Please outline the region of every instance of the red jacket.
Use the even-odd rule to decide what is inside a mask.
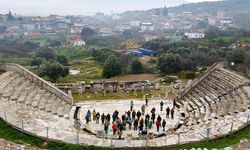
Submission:
[[[161,122],[160,121],[156,121],[156,126],[160,126],[161,124]]]

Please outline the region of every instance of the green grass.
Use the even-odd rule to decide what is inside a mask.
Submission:
[[[97,63],[91,58],[86,58],[88,59],[84,59],[81,64],[78,64],[70,66],[70,69],[79,70],[82,72],[78,75],[73,75],[69,74],[69,75],[63,78],[61,78],[57,81],[62,82],[71,82],[84,81],[88,83],[91,81],[89,80],[95,80],[102,79],[102,66]]]
[[[58,33],[56,34],[49,34],[45,35],[45,36],[44,38],[31,40],[32,41],[38,43],[39,43],[40,46],[45,46],[49,45],[50,41],[55,41],[55,40],[63,42],[70,41],[70,35],[62,33]]]
[[[250,37],[241,37],[240,40],[242,42],[250,42]]]
[[[134,96],[134,92],[132,91],[131,90],[128,97],[125,92],[121,92],[121,93],[119,96],[115,91],[113,95],[113,96],[109,93],[111,92],[106,92],[106,96],[102,96],[102,94],[100,91],[96,97],[94,93],[85,93],[83,94],[83,98],[79,101],[83,101],[100,100],[113,100],[130,99],[139,99],[143,98],[143,95],[141,91],[139,91],[137,92],[137,96]],[[74,101],[77,101],[79,99],[79,95],[78,93],[74,93],[72,94]],[[147,94],[147,92],[143,93],[146,94]]]
[[[6,139],[7,140],[12,141],[19,144],[26,144],[31,145],[35,147],[44,148],[51,150],[81,150],[86,149],[93,150],[91,149],[103,150],[107,148],[103,148],[91,146],[87,147],[74,145],[70,144],[67,144],[60,142],[49,141],[49,143],[47,147],[43,147],[43,142],[44,144],[45,140],[40,138],[35,137],[24,134],[23,134],[10,126],[1,119],[0,120],[0,138]]]
[[[80,146],[62,143],[61,142],[49,141],[49,143],[47,147],[42,146],[45,140],[40,138],[27,135],[20,132],[13,128],[7,124],[1,119],[0,120],[0,138],[1,138],[21,144],[27,144],[31,145],[35,147],[44,148],[51,150],[73,150],[94,149],[110,149],[108,148],[103,148],[91,146]],[[217,148],[221,148],[237,144],[242,138],[250,139],[250,126],[247,126],[247,127],[241,130],[236,133],[231,135],[224,138],[220,138],[215,140],[211,140],[192,143],[182,145],[178,145],[169,147],[154,147],[148,149],[167,149],[171,150],[180,149],[203,148],[209,148],[207,149]],[[132,148],[130,149],[140,150],[145,148]]]
[[[226,43],[230,43],[231,41],[235,41],[239,40],[241,42],[250,42],[250,37],[241,37],[227,36],[223,36],[216,38],[216,40],[223,39]]]
[[[35,53],[34,52],[31,52],[27,53],[24,55],[10,54],[12,55],[4,53],[0,53],[0,60],[4,62],[11,63],[17,63],[21,65],[25,65],[24,66],[29,64],[30,60],[34,57]]]
[[[91,49],[95,47],[87,46],[70,46],[68,47],[55,48],[54,50],[56,54],[61,55],[67,56],[67,57],[70,61],[75,60],[81,60],[83,59],[91,56]]]

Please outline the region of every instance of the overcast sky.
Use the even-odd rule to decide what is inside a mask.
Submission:
[[[94,12],[102,12],[110,14],[112,11],[118,13],[128,10],[144,10],[152,8],[167,6],[167,7],[179,5],[185,2],[190,2],[213,1],[217,1],[215,0],[0,0],[0,13],[6,13],[10,10],[17,14],[26,15],[45,15],[52,14],[67,15],[71,14],[76,15],[87,15],[94,14]]]

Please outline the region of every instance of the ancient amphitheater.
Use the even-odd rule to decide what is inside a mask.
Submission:
[[[2,64],[0,68],[3,72],[0,78],[0,91],[1,97],[0,104],[0,117],[15,128],[28,134],[46,139],[61,141],[67,143],[87,145],[92,145],[104,147],[129,147],[156,146],[166,146],[180,144],[209,139],[213,139],[225,136],[241,129],[249,124],[250,106],[250,81],[234,72],[226,69],[219,63],[212,66],[198,78],[192,81],[193,82],[178,93],[178,104],[181,106],[176,114],[176,118],[170,129],[161,134],[153,133],[146,139],[135,134],[126,133],[121,141],[116,137],[107,135],[103,136],[101,133],[86,126],[80,121],[75,119],[83,118],[81,113],[86,111],[92,103],[85,103],[74,105],[72,98],[49,83],[38,77],[24,68],[16,64]],[[122,102],[110,103],[103,101],[98,106],[103,108],[123,107]],[[150,105],[159,105],[154,103],[161,99],[150,100]],[[81,110],[78,114],[74,114],[79,106]]]

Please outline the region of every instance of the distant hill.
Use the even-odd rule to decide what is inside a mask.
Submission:
[[[224,1],[206,2],[196,3],[192,3],[179,6],[175,7],[172,7],[168,8],[169,12],[171,12],[178,13],[187,11],[189,12],[198,13],[201,11],[209,13],[214,13],[217,11],[233,12],[238,13],[245,12],[243,13],[250,12],[250,0],[224,0]]]
[[[168,8],[168,12],[173,13],[190,12],[198,14],[200,13],[204,13],[213,14],[217,12],[218,11],[228,12],[232,14],[250,13],[250,0],[224,0],[224,1],[204,2],[196,3],[184,4],[179,6],[171,7]],[[128,11],[123,13],[122,16],[125,17],[135,18],[142,17],[146,17],[150,15],[155,15],[161,8],[154,8],[156,9],[152,9],[144,11]]]

